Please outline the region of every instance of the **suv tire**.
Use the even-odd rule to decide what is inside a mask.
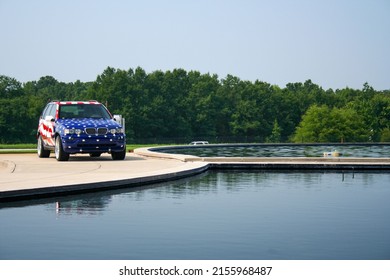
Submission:
[[[68,161],[69,159],[69,154],[65,152],[64,152],[60,136],[57,136],[55,139],[55,156],[58,162],[59,161]]]
[[[43,136],[39,135],[37,145],[37,149],[38,157],[42,158],[46,158],[50,156],[50,150],[45,150],[44,147],[42,137]]]
[[[111,152],[111,156],[113,160],[124,160],[126,156],[126,145],[123,150],[124,151],[118,152]]]

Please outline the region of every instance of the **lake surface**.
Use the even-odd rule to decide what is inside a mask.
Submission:
[[[237,145],[205,145],[181,147],[178,149],[163,148],[163,152],[180,154],[186,154],[204,157],[322,157],[326,153],[331,153],[334,151],[338,151],[342,157],[390,157],[390,145],[382,144],[383,145],[357,144],[339,144],[327,145],[317,144],[313,145],[307,144],[304,145],[296,144],[277,145],[273,144],[241,144]]]
[[[24,202],[0,204],[0,259],[206,259],[325,259],[390,259],[390,173],[283,172],[241,171],[218,172],[210,171],[201,175],[183,180],[164,183],[143,188],[121,190]]]

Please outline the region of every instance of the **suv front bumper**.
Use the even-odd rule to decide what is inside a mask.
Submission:
[[[124,150],[126,145],[125,136],[120,134],[114,136],[108,137],[107,135],[103,136],[74,137],[70,136],[61,137],[62,141],[63,148],[66,153],[74,154],[75,153],[93,153],[116,152],[120,152]]]

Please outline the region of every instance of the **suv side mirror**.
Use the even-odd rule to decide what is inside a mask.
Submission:
[[[46,116],[45,119],[45,121],[49,121],[54,122],[55,120],[53,116]]]

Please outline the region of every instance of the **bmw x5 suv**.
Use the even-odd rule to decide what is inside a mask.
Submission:
[[[104,105],[96,101],[54,101],[47,104],[40,117],[37,133],[37,150],[38,156],[42,158],[49,157],[51,151],[54,151],[57,161],[67,161],[70,154],[83,153],[88,153],[92,157],[98,157],[103,153],[110,153],[113,160],[121,160],[125,159],[126,153],[126,142],[124,130],[120,124],[114,120],[111,114]]]

